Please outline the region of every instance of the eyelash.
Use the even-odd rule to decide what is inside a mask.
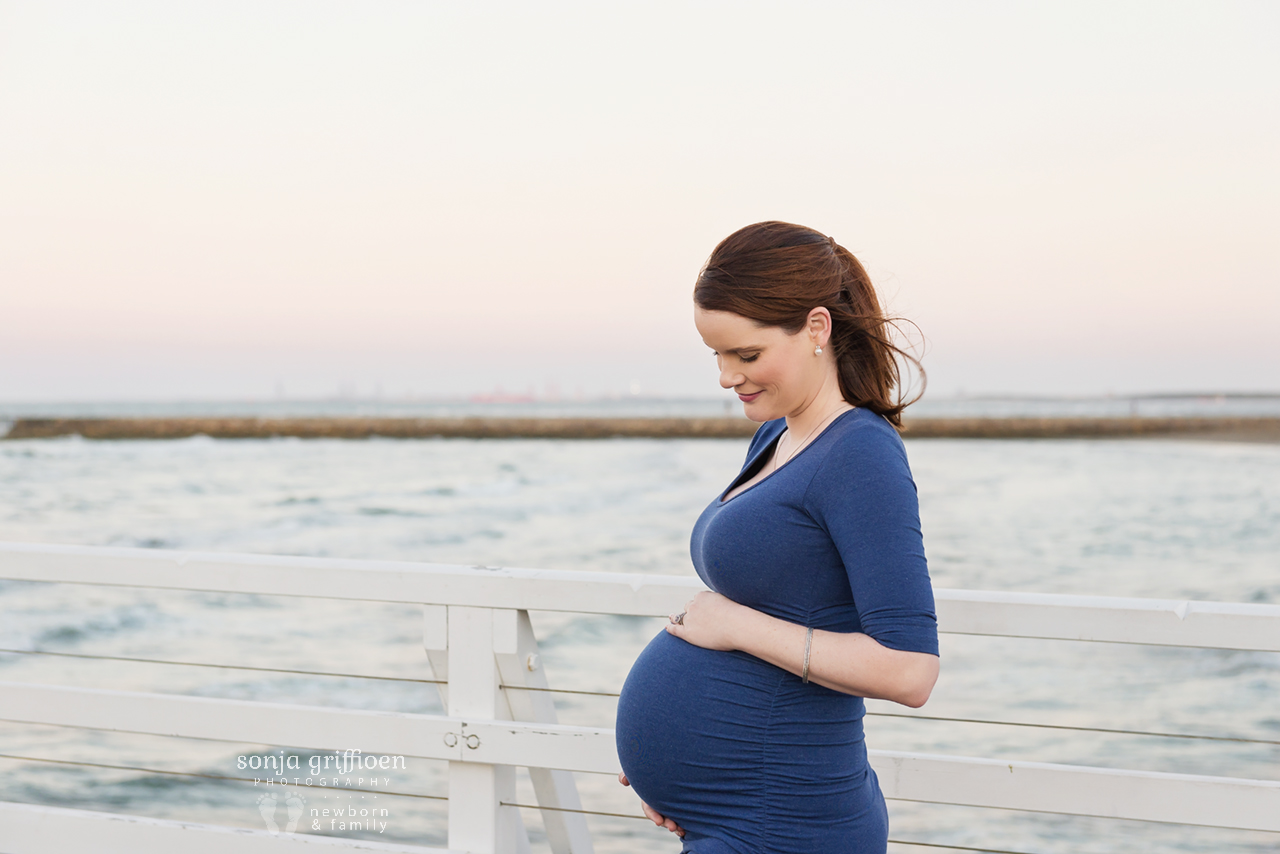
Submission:
[[[744,356],[740,357],[741,361],[747,363],[753,362],[758,358],[759,354],[756,354],[749,357]]]

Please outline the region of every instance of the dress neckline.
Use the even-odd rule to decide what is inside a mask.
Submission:
[[[771,472],[760,480],[727,499],[724,497],[738,485],[742,478],[742,473],[720,494],[716,506],[724,506],[765,483],[805,454],[812,447],[817,444],[822,437],[851,412],[856,412],[860,408],[855,406],[841,413],[816,436],[782,465]],[[764,446],[743,470],[743,473],[751,469],[760,456],[775,447],[788,428],[784,427],[769,443]]]

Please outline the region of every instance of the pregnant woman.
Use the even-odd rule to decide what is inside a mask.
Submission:
[[[718,361],[721,385],[737,391],[749,419],[760,422],[739,475],[702,513],[691,534],[692,563],[711,592],[698,593],[642,653],[625,681],[618,707],[616,734],[624,784],[633,786],[652,820],[680,834],[689,854],[882,854],[887,848],[887,812],[875,773],[868,765],[862,726],[865,696],[919,707],[928,699],[938,674],[936,619],[919,523],[916,492],[900,437],[899,359],[909,358],[891,342],[887,321],[864,269],[850,252],[816,231],[789,223],[765,222],[743,228],[717,246],[694,287],[695,324]]]

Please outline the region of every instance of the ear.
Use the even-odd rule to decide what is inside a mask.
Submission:
[[[815,346],[825,348],[830,338],[833,326],[830,311],[826,307],[820,306],[810,311],[806,320],[805,330]]]

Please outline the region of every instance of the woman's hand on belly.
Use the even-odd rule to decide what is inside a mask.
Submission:
[[[671,634],[699,647],[707,649],[727,651],[741,648],[734,630],[754,611],[715,592],[704,591],[697,594],[686,605],[679,624],[673,616],[665,629]]]
[[[665,817],[658,813],[642,800],[641,803],[642,809],[646,816],[657,825],[665,828],[683,838],[686,832],[676,824],[674,820]],[[618,776],[619,782],[624,786],[630,786],[630,782],[623,772],[620,772]]]
[[[680,622],[673,616],[666,627],[667,632],[696,646],[714,650],[739,650],[797,675],[806,673],[810,681],[849,695],[888,700],[915,708],[925,704],[939,676],[938,656],[927,653],[897,650],[885,647],[867,634],[816,631],[806,640],[807,629],[737,603],[717,593],[704,590],[687,603]],[[809,648],[809,667],[804,666],[806,644]]]

